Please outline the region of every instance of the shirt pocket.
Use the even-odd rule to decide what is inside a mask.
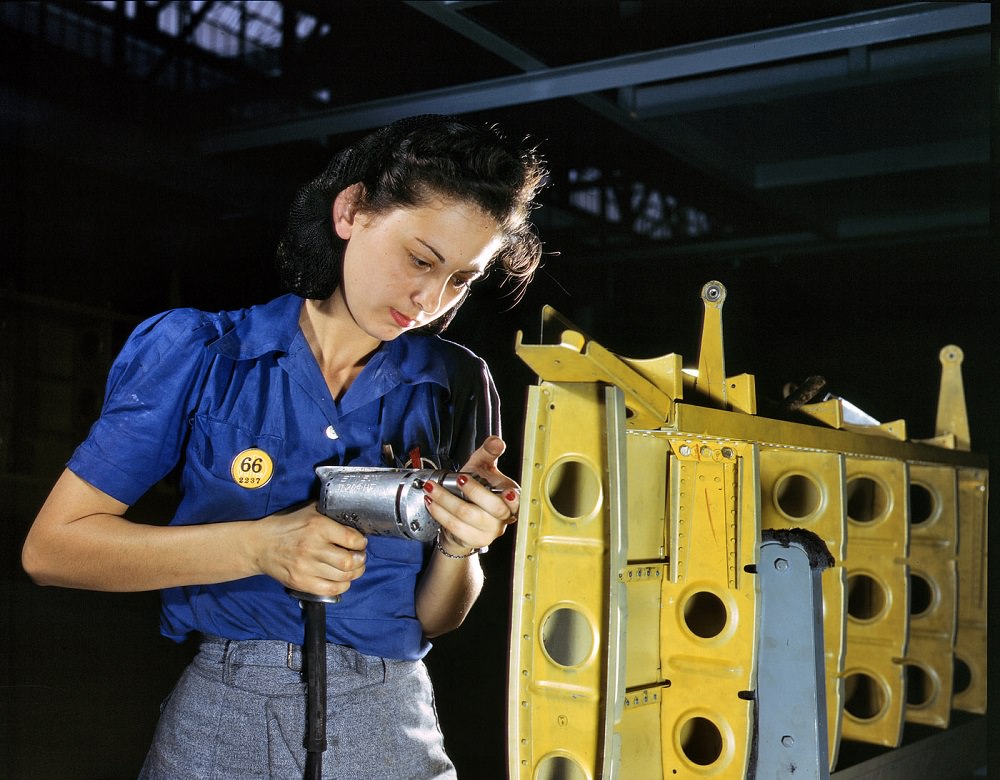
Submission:
[[[273,513],[272,503],[273,487],[282,480],[281,470],[284,459],[283,438],[278,436],[259,434],[233,423],[197,414],[194,418],[189,448],[187,481],[185,493],[196,491],[197,502],[206,512],[205,517],[213,519],[256,519]]]

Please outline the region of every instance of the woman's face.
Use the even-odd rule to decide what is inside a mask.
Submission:
[[[424,326],[450,311],[461,301],[471,283],[481,276],[503,242],[497,225],[475,205],[449,200],[435,199],[423,206],[395,209],[379,215],[356,211],[342,192],[334,205],[334,226],[338,235],[347,241],[343,262],[343,280],[340,292],[350,315],[361,330],[380,341],[391,340],[406,331]]]

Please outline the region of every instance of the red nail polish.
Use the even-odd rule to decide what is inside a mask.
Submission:
[[[463,474],[458,474],[456,481],[459,487],[464,486],[468,481],[468,477]]]
[[[433,491],[433,483],[430,481],[425,481],[423,484],[423,488],[425,492],[430,493]]]
[[[516,497],[516,492],[513,490],[511,490],[504,494],[504,498],[508,501],[513,501]]]
[[[425,495],[424,498],[424,502],[427,507],[431,506],[433,502],[431,498],[430,497]]]

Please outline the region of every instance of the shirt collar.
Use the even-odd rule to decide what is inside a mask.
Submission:
[[[236,360],[252,360],[271,352],[288,353],[300,332],[299,320],[303,298],[288,294],[233,316],[237,318],[234,326],[213,343],[211,348],[223,356]],[[364,371],[374,383],[384,389],[400,384],[416,384],[431,382],[448,387],[448,373],[439,337],[408,333],[384,344],[371,358]]]
[[[436,336],[406,333],[389,342],[384,342],[382,346],[369,361],[365,371],[377,375],[384,375],[385,381],[402,384],[418,384],[428,382],[436,383],[445,387],[449,386],[447,369],[442,351],[439,347],[440,339]]]
[[[236,360],[256,359],[270,352],[287,352],[299,330],[299,317],[303,299],[295,295],[288,294],[277,298],[269,302],[232,315],[236,321],[232,327],[211,345],[212,349],[224,356]]]

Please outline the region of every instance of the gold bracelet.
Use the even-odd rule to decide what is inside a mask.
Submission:
[[[458,560],[465,559],[478,554],[484,553],[488,551],[488,547],[477,548],[473,548],[467,553],[458,555],[450,553],[443,548],[440,539],[440,532],[435,539],[435,546],[445,557]]]

